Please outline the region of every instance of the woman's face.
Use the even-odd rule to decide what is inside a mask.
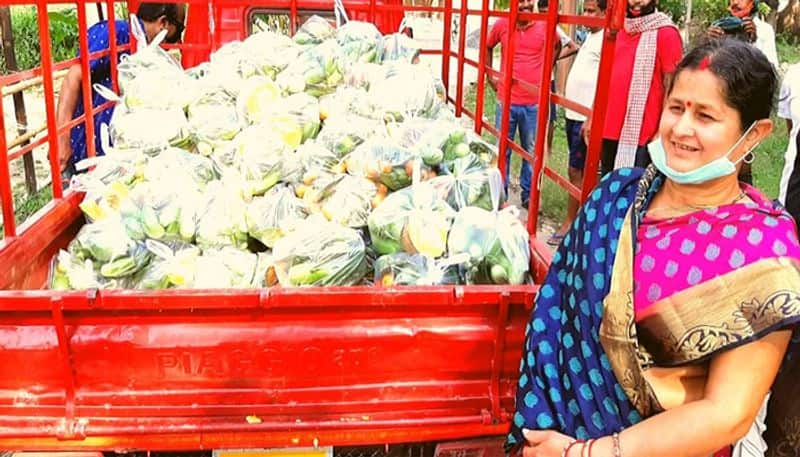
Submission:
[[[667,164],[676,171],[689,172],[727,154],[743,133],[739,112],[728,104],[724,98],[722,81],[709,70],[697,70],[687,69],[680,72],[666,101],[660,124],[659,132],[666,152]],[[729,156],[730,161],[737,162],[755,142],[745,138]]]

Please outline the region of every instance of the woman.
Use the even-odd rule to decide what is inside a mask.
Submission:
[[[752,150],[773,130],[769,117],[777,83],[773,69],[762,53],[733,39],[707,43],[688,54],[678,66],[665,103],[657,139],[649,148],[654,165],[646,169],[622,169],[607,176],[588,199],[555,255],[528,327],[517,393],[517,408],[507,446],[522,449],[525,457],[592,456],[659,457],[763,454],[764,411],[769,456],[800,456],[800,369],[788,350],[794,326],[800,319],[800,251],[792,218],[757,190],[736,180],[741,163],[753,160]]]

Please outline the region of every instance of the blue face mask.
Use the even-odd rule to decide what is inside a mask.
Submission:
[[[751,152],[758,144],[754,145],[742,158],[733,163],[729,158],[730,154],[737,149],[740,144],[755,125],[754,122],[747,130],[728,151],[725,155],[693,170],[685,172],[681,172],[673,169],[667,163],[666,153],[661,138],[655,140],[648,145],[649,152],[654,166],[669,179],[678,184],[701,184],[721,177],[730,175],[736,172],[736,165],[745,158],[749,156]]]

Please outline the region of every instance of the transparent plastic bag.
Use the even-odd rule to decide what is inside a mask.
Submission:
[[[454,209],[459,210],[469,206],[474,206],[489,211],[493,209],[493,203],[491,199],[490,184],[490,171],[476,156],[470,155],[465,157],[455,159],[450,167],[445,169],[444,175],[433,178],[430,182],[439,192],[441,197],[445,199]],[[505,200],[501,190],[500,203]]]
[[[336,173],[340,174],[346,171],[343,161],[338,155],[314,141],[310,141],[301,145],[296,151],[295,155],[303,171],[302,182],[296,184],[311,185],[322,173]]]
[[[344,79],[343,59],[341,50],[335,40],[331,39],[304,51],[282,72],[277,76],[276,81],[282,89],[285,94],[304,92],[315,97],[320,97],[334,92]]]
[[[187,176],[177,175],[172,176],[166,175],[157,180],[147,181],[138,186],[132,191],[129,199],[124,201],[120,208],[120,215],[129,236],[135,240],[182,240],[191,243],[195,238],[198,228],[199,213],[204,207],[204,198],[199,186]]]
[[[308,204],[311,211],[322,214],[327,220],[352,228],[358,228],[366,226],[373,202],[377,194],[377,188],[374,183],[364,178],[344,174],[322,176],[313,182],[304,193],[303,200]]]
[[[263,76],[257,76],[242,82],[241,88],[236,99],[237,108],[241,116],[251,124],[263,122],[266,118],[268,113],[272,113],[277,106],[282,106],[283,102],[278,85],[270,78]]]
[[[138,43],[138,48],[135,53],[121,56],[117,69],[119,87],[123,94],[128,93],[130,82],[144,73],[160,72],[166,74],[183,73],[180,64],[174,59],[160,46],[166,36],[167,32],[162,30],[148,45],[145,33],[138,18],[134,15],[130,15],[131,32],[135,37]],[[157,90],[159,88],[151,88]]]
[[[247,249],[248,235],[246,217],[246,204],[242,195],[242,182],[233,176],[223,176],[222,180],[210,182],[203,195],[204,206],[199,212],[196,240],[197,244],[204,252],[208,249],[232,246],[241,249]]]
[[[252,56],[253,61],[256,65],[259,73],[266,76],[274,80],[280,72],[284,70],[288,65],[296,59],[301,49],[294,43],[292,39],[282,34],[270,31],[262,31],[251,35],[244,41],[244,50],[247,55]]]
[[[317,136],[321,128],[319,102],[316,98],[304,93],[299,93],[281,99],[279,104],[273,107],[271,111],[265,115],[264,127],[277,133],[293,150],[306,141]]]
[[[336,37],[336,29],[325,19],[315,14],[307,20],[296,32],[292,41],[301,46],[309,46],[318,45],[327,40]]]
[[[292,190],[286,186],[278,186],[273,188],[262,197],[255,198],[248,204],[246,218],[249,235],[270,248],[274,247],[275,243],[293,229],[299,223],[307,218],[310,212],[304,202],[295,196]]]
[[[57,290],[76,290],[99,289],[104,288],[105,281],[102,280],[94,266],[91,259],[79,259],[64,250],[60,250],[53,260],[50,268],[48,284],[50,289]]]
[[[395,191],[411,185],[414,165],[420,157],[414,150],[397,145],[390,141],[378,141],[372,140],[359,145],[346,159],[347,169],[350,174],[364,177],[384,185],[391,191]],[[426,167],[421,170],[421,180],[427,180],[432,172]]]
[[[400,121],[415,117],[434,119],[444,106],[442,84],[424,67],[415,65],[398,63],[386,67],[386,77],[371,84],[368,93],[373,111],[385,119]]]
[[[293,181],[300,173],[300,167],[296,160],[292,157],[293,153],[290,147],[274,132],[267,130],[257,125],[248,128],[239,135],[235,141],[237,142],[235,164],[243,180],[245,198],[262,195],[281,181]]]
[[[356,115],[365,118],[371,118],[371,109],[369,105],[368,95],[365,89],[357,87],[349,87],[341,86],[333,93],[319,98],[320,119],[329,122],[333,122],[338,118]]]
[[[381,59],[382,45],[383,38],[380,32],[374,24],[360,21],[350,21],[336,29],[336,39],[342,51],[347,62],[352,63],[360,62],[371,63],[380,63]]]
[[[412,64],[416,63],[421,52],[422,47],[420,43],[414,40],[403,33],[396,33],[384,36],[383,43],[382,58],[383,62],[399,62]]]
[[[316,140],[319,144],[335,153],[338,157],[342,158],[354,151],[356,147],[363,143],[368,139],[373,138],[379,138],[385,136],[385,128],[382,122],[375,120],[366,118],[356,115],[351,114],[331,118],[324,124]]]
[[[193,284],[198,260],[201,253],[200,249],[193,245],[183,242],[177,241],[166,243],[150,240],[146,240],[145,245],[153,257],[150,263],[137,274],[135,287],[139,289],[157,289],[182,288]]]
[[[348,286],[360,283],[367,272],[367,266],[365,244],[358,231],[327,221],[312,217],[290,234],[277,242],[273,250],[275,273],[280,284],[285,287],[306,286]]]
[[[206,79],[206,85],[210,87],[217,86],[235,96],[242,87],[243,82],[253,77],[261,75],[263,76],[258,58],[265,51],[253,54],[251,47],[240,41],[230,41],[211,54]]]
[[[373,247],[378,254],[386,255],[404,251],[411,254],[418,253],[432,257],[440,257],[446,250],[448,232],[455,213],[428,182],[419,182],[419,171],[417,168],[412,186],[390,194],[369,216],[368,225]]]
[[[180,149],[170,148],[148,159],[143,168],[143,178],[150,181],[156,181],[160,180],[185,182],[190,181],[189,186],[199,189],[212,181],[219,179],[222,172],[214,161],[201,155],[190,153]]]
[[[413,286],[450,285],[461,283],[460,270],[465,262],[470,258],[466,255],[461,255],[456,257],[437,260],[431,257],[415,254],[411,255],[403,252],[382,256],[377,259],[374,266],[375,272],[376,284],[385,287],[406,285]]]
[[[190,287],[200,289],[243,288],[260,288],[265,286],[266,275],[273,262],[270,255],[263,253],[255,254],[231,247],[205,249],[203,254],[197,259],[195,277]]]
[[[70,244],[68,250],[77,261],[91,260],[95,267],[99,268],[99,276],[106,278],[119,278],[132,275],[138,271],[149,262],[150,256],[143,244],[133,240],[128,234],[120,218],[109,218],[93,223],[84,225]]]
[[[494,210],[488,211],[474,207],[465,207],[456,216],[448,240],[448,252],[451,256],[465,253],[470,256],[466,273],[467,284],[507,284],[518,285],[527,282],[530,260],[528,246],[529,236],[519,217],[516,207],[510,206],[502,210],[497,210],[502,184],[499,172],[493,172],[491,182],[491,192]]]
[[[142,107],[134,109],[128,107],[119,96],[109,89],[96,83],[93,87],[102,97],[117,104],[108,126],[108,140],[104,139],[104,146],[113,144],[115,149],[138,149],[144,152],[157,151],[172,145],[180,147],[189,146],[191,141],[188,121],[182,109],[178,107],[154,108],[146,108]]]
[[[237,108],[235,96],[223,90],[217,89],[208,92],[190,104],[187,110],[190,130],[199,143],[207,143],[211,144],[223,140],[231,140],[241,131],[245,123]],[[198,148],[202,147],[198,143]]]

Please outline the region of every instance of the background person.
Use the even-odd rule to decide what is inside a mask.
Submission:
[[[492,67],[494,47],[501,44],[501,68],[505,68],[506,59],[513,58],[513,78],[540,87],[541,81],[546,33],[546,23],[519,18],[516,25],[515,54],[511,56],[506,52],[510,29],[508,18],[500,18],[494,24],[487,38],[487,66]],[[512,80],[510,91],[509,123],[508,138],[513,140],[517,131],[519,132],[521,147],[529,153],[533,154],[538,111],[538,93],[530,91],[517,82]],[[522,160],[520,175],[520,199],[523,207],[528,208],[531,186],[531,164],[526,160]],[[489,77],[488,81],[498,94],[498,100],[495,117],[495,127],[501,129],[503,107],[500,101],[506,89],[502,81]],[[530,13],[534,11],[535,0],[520,0],[519,5],[519,13]],[[506,153],[505,191],[508,192],[511,163],[511,149],[507,148]],[[555,56],[560,52],[560,42],[556,41]]]
[[[185,19],[185,5],[170,3],[141,3],[137,11],[137,15],[143,27],[148,43],[162,30],[167,30],[166,43],[176,43],[180,41]],[[84,76],[79,62],[70,67],[62,83],[57,106],[57,125],[63,125],[84,114],[85,110],[83,103],[81,81]],[[74,174],[74,164],[87,157],[85,124],[80,123],[59,138],[60,161],[62,172],[66,171],[66,175]],[[108,21],[101,21],[87,29],[89,54],[109,49],[109,28]],[[110,55],[89,61],[91,84],[100,84],[111,89],[111,74]],[[101,124],[108,124],[114,111],[113,106],[94,115],[95,149],[98,156],[104,154],[99,133]],[[115,20],[116,41],[117,47],[130,43],[130,24],[123,20]],[[91,97],[94,108],[108,101],[93,89]],[[118,58],[129,52],[119,52]]]
[[[589,32],[572,65],[567,80],[565,93],[566,98],[589,108],[593,107],[603,41],[603,27],[590,27]],[[580,187],[582,183],[587,147],[582,133],[586,116],[566,108],[565,113],[565,130],[569,152],[568,176],[571,184]],[[568,202],[566,217],[558,231],[548,240],[548,244],[556,246],[560,243],[577,213],[579,203],[576,199],[570,196]],[[606,0],[587,0],[583,7],[583,15],[590,17],[601,17],[605,15],[606,7]]]

